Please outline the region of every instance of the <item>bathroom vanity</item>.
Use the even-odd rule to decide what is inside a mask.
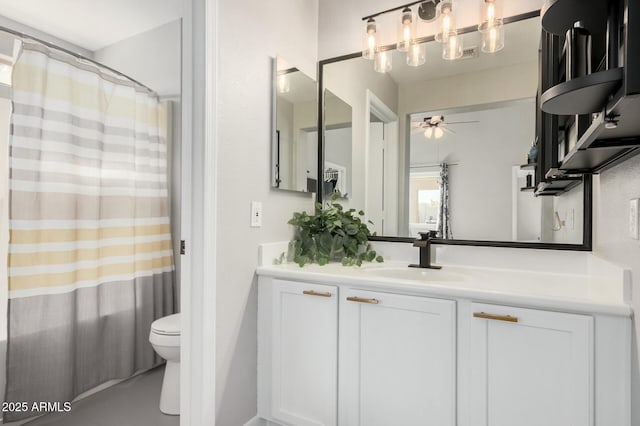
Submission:
[[[263,246],[263,266],[259,267],[258,416],[281,425],[434,425],[485,426],[512,425],[525,426],[556,425],[630,426],[630,316],[626,272],[587,253],[570,253],[554,255],[565,260],[538,269],[526,266],[526,250],[489,248],[448,247],[440,256],[442,271],[406,267],[411,260],[386,252],[386,261],[352,268],[334,264],[323,266],[271,265],[273,257]],[[500,268],[483,261],[483,257],[505,260],[508,266]],[[474,259],[466,256],[471,249],[476,253]],[[544,253],[537,262],[546,262]]]

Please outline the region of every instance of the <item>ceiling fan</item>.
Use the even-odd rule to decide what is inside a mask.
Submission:
[[[480,121],[467,121],[449,122],[445,122],[444,116],[438,115],[437,116],[425,117],[422,121],[412,122],[412,127],[414,128],[414,132],[420,131],[424,131],[424,136],[429,139],[433,138],[438,139],[442,138],[445,133],[456,134],[452,129],[448,128],[448,125],[477,123]]]

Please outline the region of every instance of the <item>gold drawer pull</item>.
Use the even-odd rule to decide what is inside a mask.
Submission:
[[[476,318],[479,318],[493,320],[494,320],[517,323],[519,318],[511,316],[507,315],[502,315],[490,314],[483,312],[476,312],[472,315]]]
[[[356,297],[347,297],[346,300],[348,301],[364,303],[371,304],[379,304],[380,302],[379,300],[375,299],[371,299]]]
[[[332,295],[332,293],[328,292],[319,292],[311,290],[307,290],[303,291],[304,296],[305,295],[317,296],[322,297],[331,297]]]

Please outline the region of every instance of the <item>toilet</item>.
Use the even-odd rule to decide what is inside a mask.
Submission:
[[[180,314],[174,314],[158,319],[152,323],[149,339],[156,353],[166,361],[163,381],[160,399],[160,411],[165,414],[172,415],[180,415],[180,394],[179,390],[180,384]]]

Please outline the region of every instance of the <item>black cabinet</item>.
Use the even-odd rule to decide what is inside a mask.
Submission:
[[[536,128],[540,152],[536,177],[537,195],[554,195],[575,186],[583,174],[596,173],[640,152],[640,0],[546,0],[541,11],[543,29],[540,50],[540,73],[538,99],[540,108],[536,122]],[[575,59],[567,45],[566,34],[575,25],[587,30],[590,34],[591,69],[584,75],[567,77],[566,62]]]

